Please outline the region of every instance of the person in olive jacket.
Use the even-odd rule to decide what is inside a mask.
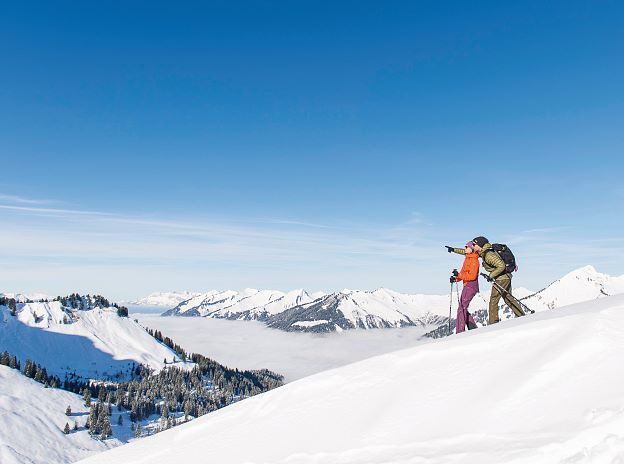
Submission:
[[[492,286],[489,306],[488,321],[488,325],[499,322],[499,302],[501,297],[514,313],[516,317],[524,316],[525,314],[519,302],[512,294],[512,275],[507,271],[505,263],[499,255],[492,247],[487,238],[480,236],[473,239],[474,249],[482,259],[482,264],[484,269],[489,272],[489,280],[497,284]],[[500,291],[497,285],[503,289]]]

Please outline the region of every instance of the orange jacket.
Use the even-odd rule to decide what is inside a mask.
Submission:
[[[465,259],[460,272],[456,279],[457,281],[461,281],[466,282],[477,280],[479,271],[479,257],[478,253],[470,253],[465,255]]]

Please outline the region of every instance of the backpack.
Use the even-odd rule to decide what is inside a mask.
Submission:
[[[492,244],[491,250],[495,251],[505,263],[507,273],[511,273],[517,271],[518,269],[514,255],[507,245],[503,244]]]

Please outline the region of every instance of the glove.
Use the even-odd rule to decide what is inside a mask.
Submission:
[[[454,251],[453,247],[448,246],[444,246],[447,248],[448,253],[452,253]]]
[[[459,274],[457,270],[458,269],[454,269],[452,273],[453,276],[456,277],[459,275]]]
[[[488,274],[482,273],[480,274],[487,280],[485,281],[492,282],[493,282],[493,280]]]
[[[450,283],[452,284],[457,282],[456,278],[454,277],[456,276],[451,276],[450,279]]]

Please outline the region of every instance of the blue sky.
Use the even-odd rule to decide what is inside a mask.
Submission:
[[[620,274],[624,251],[622,228],[624,119],[624,6],[617,1],[509,2],[127,2],[22,2],[5,7],[0,22],[0,40],[4,66],[0,78],[0,154],[2,174],[0,193],[1,291],[102,292],[114,298],[130,298],[157,290],[259,287],[324,289],[388,287],[407,292],[445,292],[448,271],[462,263],[443,252],[442,244],[461,244],[478,234],[514,246],[521,268],[515,284],[536,288],[574,268],[590,263],[603,272]]]

